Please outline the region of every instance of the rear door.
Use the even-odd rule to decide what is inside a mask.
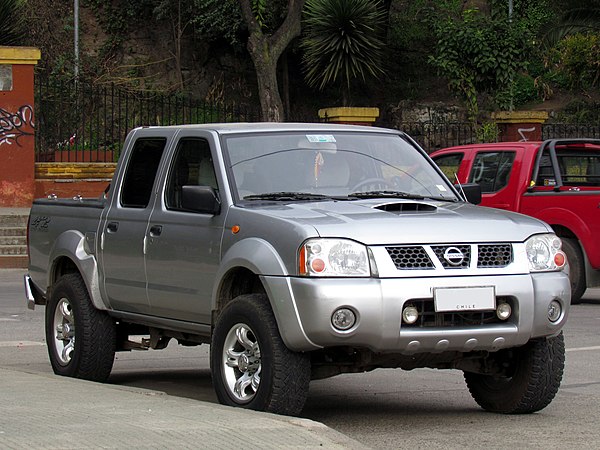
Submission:
[[[121,185],[113,187],[118,196],[113,201],[101,228],[102,266],[105,291],[111,306],[116,310],[145,314],[150,311],[146,290],[146,278],[144,258],[144,241],[150,216],[155,200],[157,174],[168,142],[168,135],[159,133],[151,137],[139,137],[134,143]]]
[[[147,241],[146,256],[149,301],[153,315],[203,324],[211,324],[211,301],[214,282],[220,259],[220,251],[225,215],[224,210],[217,214],[210,214],[186,211],[181,204],[182,186],[210,186],[219,194],[222,190],[224,180],[217,178],[215,167],[218,157],[210,133],[196,130],[184,130],[179,135],[166,176],[166,181],[152,214],[146,236]]]

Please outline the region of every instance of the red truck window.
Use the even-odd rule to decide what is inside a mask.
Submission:
[[[491,193],[499,191],[508,184],[512,166],[515,158],[515,152],[511,151],[499,151],[495,152],[479,152],[475,157],[469,177],[469,182],[481,184],[482,193]]]
[[[455,153],[442,155],[435,158],[435,162],[442,171],[451,182],[454,182],[464,155],[464,153]]]
[[[569,186],[579,185],[588,186],[600,186],[600,150],[596,151],[586,151],[582,152],[564,151],[557,149],[557,156],[561,173],[563,184]]]

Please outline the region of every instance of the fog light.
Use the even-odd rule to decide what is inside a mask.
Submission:
[[[342,308],[335,311],[332,316],[331,321],[333,326],[338,330],[345,331],[351,328],[355,325],[356,321],[356,317],[355,313],[351,310],[347,308]]]
[[[402,317],[405,323],[410,324],[412,324],[416,322],[419,316],[417,308],[413,306],[409,306],[405,308],[404,309],[402,313]]]
[[[552,322],[554,322],[558,321],[561,316],[562,312],[562,308],[560,302],[556,301],[558,300],[554,300],[552,301],[551,301],[548,307],[548,319]]]
[[[497,307],[496,311],[497,317],[501,320],[507,320],[511,315],[512,311],[511,306],[507,303],[500,303]]]

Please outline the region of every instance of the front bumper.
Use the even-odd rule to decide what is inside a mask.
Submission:
[[[344,346],[369,349],[375,352],[409,354],[427,352],[460,351],[495,351],[505,348],[523,345],[532,338],[555,335],[560,332],[567,319],[570,302],[570,285],[567,275],[561,272],[550,272],[518,275],[420,278],[352,279],[331,279],[264,277],[270,299],[274,302],[273,306],[284,341],[289,348],[298,351],[307,351],[325,347]],[[433,299],[433,289],[444,287],[475,287],[494,286],[496,297],[510,298],[513,305],[513,314],[508,322],[478,325],[422,328],[403,326],[401,316],[404,305],[418,299]],[[350,330],[341,331],[334,328],[331,321],[333,312],[342,307],[353,309],[357,317],[357,322]],[[548,305],[553,300],[560,301],[563,313],[555,323],[548,321]]]

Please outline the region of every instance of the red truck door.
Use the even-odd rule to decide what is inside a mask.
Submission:
[[[456,173],[461,183],[479,183],[482,189],[482,201],[480,205],[509,210],[518,210],[520,197],[519,188],[525,181],[519,179],[520,168],[522,163],[524,148],[515,146],[507,147],[488,146],[484,145],[478,146],[457,147],[447,151],[435,152],[432,157],[436,163],[453,182],[457,181],[451,173]]]

